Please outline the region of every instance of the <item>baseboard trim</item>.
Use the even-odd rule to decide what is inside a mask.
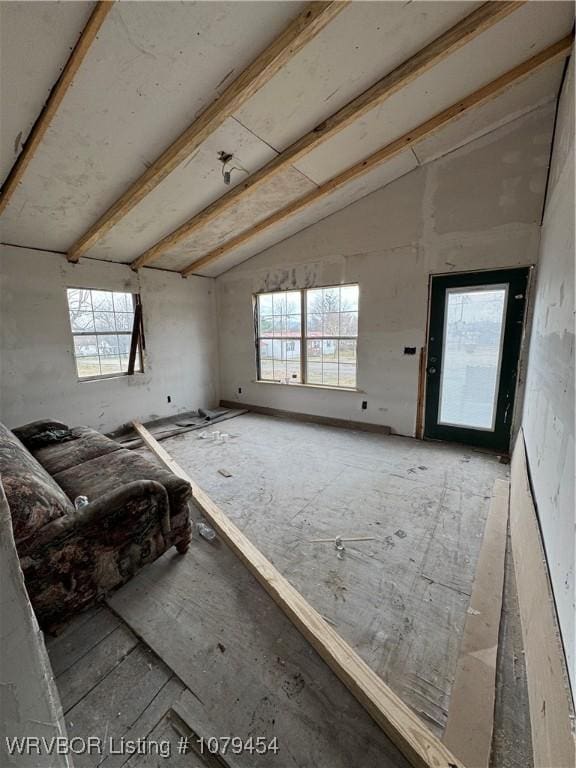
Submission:
[[[319,424],[335,427],[389,435],[393,432],[389,426],[368,423],[304,413],[244,403],[239,401],[221,400],[220,406],[226,408],[238,408],[240,407],[249,411],[266,415]]]

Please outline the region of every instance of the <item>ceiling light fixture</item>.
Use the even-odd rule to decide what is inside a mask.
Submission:
[[[229,185],[231,181],[231,175],[232,171],[237,170],[247,174],[250,173],[245,168],[240,165],[229,166],[229,163],[234,159],[234,155],[232,153],[228,153],[224,151],[219,151],[217,157],[217,158],[222,164],[222,174],[225,184]]]

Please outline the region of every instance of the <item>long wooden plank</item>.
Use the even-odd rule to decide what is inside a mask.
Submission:
[[[316,202],[351,181],[365,174],[425,138],[432,133],[470,110],[487,102],[515,83],[549,63],[569,55],[572,46],[573,36],[569,35],[496,79],[438,114],[351,167],[302,197],[231,239],[185,268],[180,274],[187,276],[250,240],[257,235]]]
[[[503,593],[509,501],[509,482],[497,479],[494,484],[492,499],[476,569],[476,574],[462,640],[455,678],[451,693],[447,724],[441,741],[466,764],[478,768],[488,768],[490,763],[494,717],[497,653]]]
[[[510,516],[511,539],[518,594],[527,677],[534,763],[537,768],[572,768],[576,763],[574,740],[570,717],[571,712],[569,686],[565,672],[562,646],[556,616],[553,595],[533,497],[530,486],[523,431],[520,430],[513,453],[511,469]]]
[[[4,210],[18,185],[41,142],[73,80],[113,5],[113,1],[98,2],[68,60],[60,77],[52,90],[44,107],[33,127],[25,143],[23,148],[0,191],[0,213]]]
[[[170,248],[187,237],[193,232],[219,216],[242,198],[254,192],[275,175],[376,107],[455,51],[510,14],[525,3],[513,2],[486,3],[459,22],[432,42],[298,140],[256,173],[205,208],[150,248],[132,263],[132,268],[137,269],[153,261]]]
[[[117,200],[95,223],[92,227],[73,244],[68,252],[68,260],[75,262],[100,239],[184,160],[188,157],[220,126],[283,67],[300,49],[314,38],[331,20],[347,6],[349,0],[331,0],[327,2],[311,2],[285,29],[230,85],[221,96],[217,97],[200,115]]]
[[[217,531],[221,538],[249,569],[264,588],[392,741],[416,768],[463,768],[463,764],[433,735],[409,708],[307,602],[302,596],[273,566],[197,484],[139,422],[134,421],[133,425],[147,445],[170,471],[190,483],[195,503]]]

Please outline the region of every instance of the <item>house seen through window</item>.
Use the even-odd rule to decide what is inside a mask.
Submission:
[[[357,379],[357,350],[359,285],[344,285],[340,286],[257,294],[256,301],[257,359],[259,380],[281,383],[302,383],[345,388],[355,388]]]
[[[129,373],[130,353],[136,307],[139,300],[137,294],[77,288],[67,288],[67,295],[71,330],[73,335],[74,351],[78,376],[82,379],[119,375]],[[134,371],[138,372],[142,371],[141,340],[137,335],[138,341],[136,346],[134,362]]]

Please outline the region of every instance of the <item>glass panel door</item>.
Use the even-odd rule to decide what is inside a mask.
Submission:
[[[508,450],[515,397],[518,365],[523,329],[525,304],[530,268],[451,274],[431,277],[429,332],[427,350],[425,416],[424,436],[431,439],[450,440],[500,450]]]
[[[502,346],[508,291],[508,285],[454,288],[446,291],[440,396],[439,424],[494,431],[502,352]]]

